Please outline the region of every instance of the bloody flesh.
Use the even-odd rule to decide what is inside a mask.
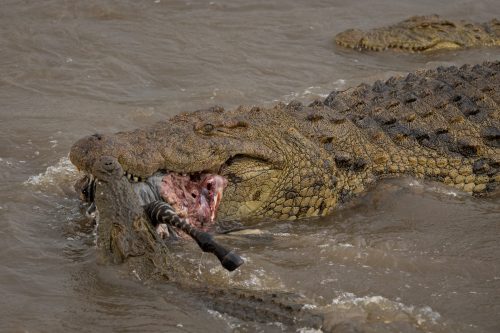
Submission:
[[[212,225],[216,217],[216,212],[222,198],[223,191],[227,184],[227,180],[221,176],[207,173],[194,176],[192,175],[183,175],[172,173],[168,173],[163,177],[159,187],[159,192],[163,199],[171,205],[179,216],[183,218],[189,223],[203,230],[208,230]]]

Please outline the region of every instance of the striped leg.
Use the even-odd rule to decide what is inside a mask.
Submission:
[[[144,206],[146,213],[154,225],[162,223],[171,225],[183,231],[192,237],[203,251],[215,254],[221,263],[223,267],[230,271],[232,271],[239,267],[244,262],[242,258],[232,251],[228,250],[216,242],[212,235],[197,229],[178,216],[170,205],[163,201],[159,200]]]

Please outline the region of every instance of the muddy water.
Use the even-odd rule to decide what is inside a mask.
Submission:
[[[101,267],[95,261],[93,228],[82,215],[71,185],[76,173],[65,158],[72,143],[81,136],[96,132],[111,132],[146,125],[175,114],[217,104],[230,108],[240,104],[270,105],[277,100],[314,100],[330,91],[424,67],[500,59],[499,48],[429,55],[360,54],[338,49],[331,42],[334,34],[349,27],[367,28],[395,22],[414,14],[438,13],[450,17],[483,21],[500,16],[497,0],[427,1],[218,1],[5,1],[0,7],[0,332],[107,332],[111,331],[174,332],[262,332],[287,331],[280,323],[258,324],[238,320],[207,309],[196,297],[169,284],[145,285],[114,267]],[[203,279],[220,285],[293,291],[307,296],[314,305],[327,305],[332,309],[331,320],[369,331],[498,332],[500,328],[500,198],[478,200],[433,184],[404,179],[383,182],[355,201],[326,218],[287,223],[252,225],[263,234],[251,236],[226,236],[223,240],[244,255],[248,262],[236,273],[226,274],[209,255],[202,256],[193,244],[178,245],[178,255]]]

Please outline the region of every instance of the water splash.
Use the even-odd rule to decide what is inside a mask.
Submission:
[[[351,320],[355,317],[364,322],[376,321],[387,324],[396,322],[407,323],[422,329],[426,330],[443,324],[441,315],[428,306],[417,307],[388,299],[382,296],[367,296],[359,297],[352,293],[344,292],[331,301],[332,310],[336,315],[336,321],[341,322],[347,319]]]
[[[61,158],[56,164],[47,168],[46,171],[37,175],[31,176],[22,184],[36,186],[41,188],[45,188],[60,184],[62,183],[73,182],[80,176],[75,166],[69,160],[68,156],[66,156]]]

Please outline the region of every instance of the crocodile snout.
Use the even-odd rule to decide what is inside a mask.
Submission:
[[[122,177],[124,173],[122,168],[120,164],[115,157],[107,156],[102,156],[96,161],[93,168],[92,173],[96,178],[103,181],[107,181],[118,178]]]

